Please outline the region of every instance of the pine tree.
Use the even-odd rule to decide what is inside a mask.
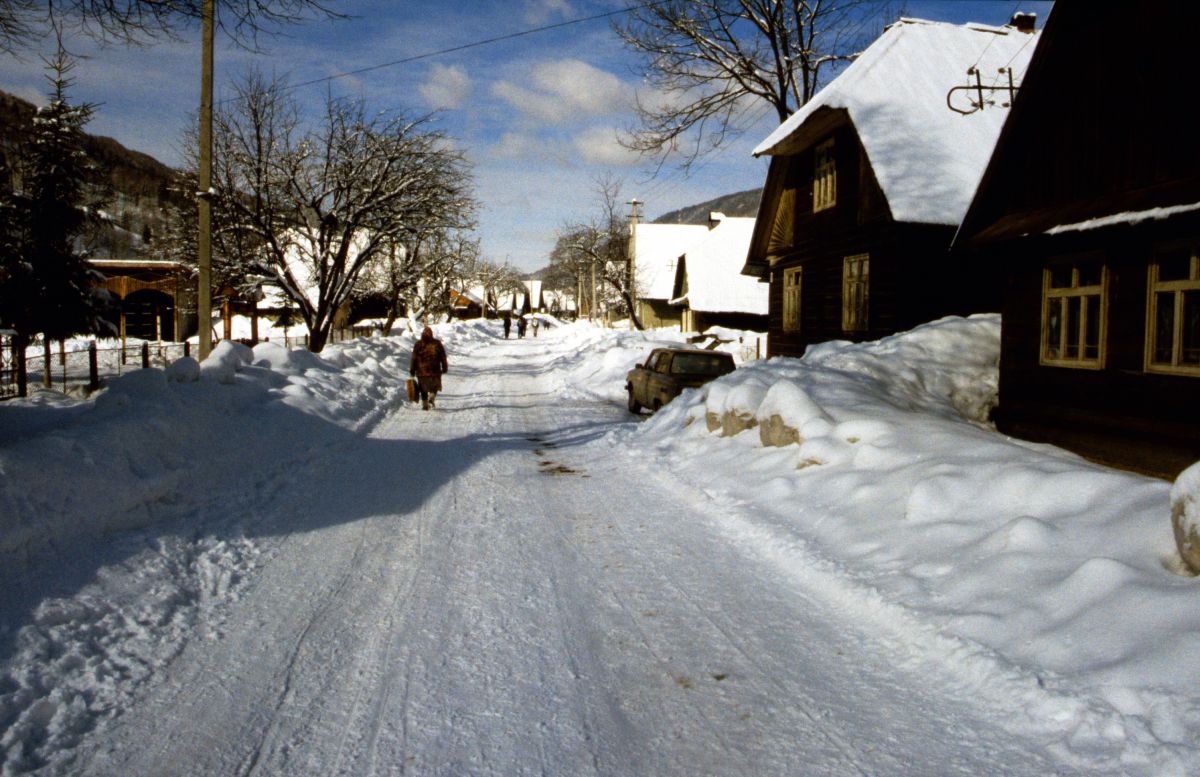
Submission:
[[[32,267],[35,291],[18,323],[18,330],[30,334],[40,332],[50,339],[102,330],[106,295],[94,285],[100,276],[90,269],[79,246],[96,209],[86,207],[89,183],[95,175],[84,151],[84,127],[94,113],[92,105],[72,105],[65,94],[71,83],[68,74],[75,64],[61,48],[56,56],[47,62],[52,89],[49,104],[36,112],[25,152],[24,198],[27,210],[25,258]]]
[[[83,128],[95,110],[89,105],[73,105],[67,100],[68,75],[74,63],[60,46],[57,56],[46,61],[51,85],[50,103],[36,112],[20,150],[20,189],[11,186],[7,174],[0,189],[0,324],[16,330],[15,347],[20,353],[39,332],[48,340],[113,329],[104,319],[110,296],[94,283],[102,277],[90,268],[79,245],[96,210],[85,206],[93,170],[85,155]]]

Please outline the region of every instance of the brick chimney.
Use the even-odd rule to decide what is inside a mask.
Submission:
[[[1031,33],[1035,32],[1037,16],[1036,13],[1017,12],[1011,18],[1009,25],[1020,32]]]

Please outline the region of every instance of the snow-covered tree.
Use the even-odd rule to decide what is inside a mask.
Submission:
[[[781,123],[815,94],[830,70],[853,58],[878,31],[877,26],[894,16],[892,4],[875,0],[667,0],[634,6],[616,29],[628,48],[643,57],[642,74],[652,91],[638,103],[639,126],[624,141],[629,148],[661,158],[681,153],[681,166],[686,169],[703,154],[715,150],[771,109]]]
[[[307,128],[284,83],[252,74],[234,86],[235,95],[214,116],[215,240],[220,271],[239,278],[264,277],[294,303],[308,327],[310,349],[320,352],[328,338],[336,315],[360,290],[365,271],[375,263],[394,259],[396,246],[407,246],[413,236],[429,232],[434,224],[464,220],[470,209],[470,180],[465,160],[442,133],[431,128],[429,117],[411,118],[400,112],[368,113],[365,102],[328,97],[319,121]]]

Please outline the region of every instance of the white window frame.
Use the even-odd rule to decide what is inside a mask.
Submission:
[[[842,329],[846,332],[863,332],[869,328],[869,254],[864,253],[844,257],[843,270]]]
[[[1200,246],[1194,244],[1189,246],[1169,246],[1173,250],[1185,249],[1189,255],[1188,279],[1159,281],[1160,260],[1157,255],[1150,263],[1148,269],[1147,296],[1147,315],[1145,353],[1145,368],[1146,372],[1196,376],[1200,376],[1200,364],[1183,363],[1182,354],[1184,318],[1184,292],[1200,292]],[[1158,301],[1161,294],[1170,294],[1172,298],[1174,329],[1172,336],[1172,355],[1169,363],[1154,361],[1155,348],[1157,337]]]
[[[814,213],[834,207],[837,201],[837,176],[834,138],[830,138],[814,147],[813,206]]]
[[[1108,294],[1109,276],[1108,268],[1101,257],[1095,254],[1057,260],[1043,268],[1043,281],[1041,323],[1039,338],[1039,364],[1046,366],[1086,369],[1104,369],[1107,347]],[[1091,357],[1086,354],[1086,335],[1090,318],[1086,300],[1093,297],[1098,298],[1097,312],[1099,316],[1096,355]],[[1078,312],[1080,322],[1078,329],[1078,341],[1074,344],[1077,356],[1067,357],[1071,329],[1069,300],[1079,298]],[[1054,356],[1050,337],[1051,308],[1058,306],[1063,319],[1059,331],[1058,354]],[[1080,285],[1080,266],[1099,264],[1100,279],[1098,284]],[[1053,272],[1068,267],[1072,278],[1069,286],[1052,287]]]
[[[801,328],[801,313],[802,267],[796,267],[783,270],[782,303],[782,329],[786,332],[798,332]]]

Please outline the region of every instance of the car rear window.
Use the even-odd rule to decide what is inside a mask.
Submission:
[[[680,374],[713,375],[721,375],[732,371],[734,367],[732,360],[726,355],[706,353],[678,353],[673,356],[670,372]]]

